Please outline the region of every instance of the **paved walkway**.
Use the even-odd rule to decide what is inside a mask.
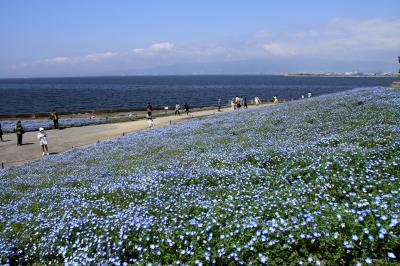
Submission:
[[[120,136],[124,133],[134,132],[148,128],[147,120],[143,119],[141,120],[117,123],[94,125],[68,128],[60,130],[46,130],[48,135],[49,149],[49,153],[59,153],[71,149],[71,148],[95,143],[99,140],[105,140]],[[23,135],[23,146],[16,146],[16,134],[8,134],[3,136],[4,142],[0,142],[0,164],[3,163],[5,167],[30,161],[40,159],[42,152],[37,139],[37,132],[28,132]],[[170,115],[172,116],[157,117],[153,120],[157,128],[175,122],[196,117],[205,116],[232,111],[230,108],[224,108],[221,113],[216,110],[208,110],[193,112],[190,117],[184,114],[178,116]],[[255,107],[250,105],[250,108]]]

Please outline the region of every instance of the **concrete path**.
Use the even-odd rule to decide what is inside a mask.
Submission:
[[[147,120],[140,120],[127,122],[76,127],[68,128],[60,130],[47,130],[50,153],[59,153],[68,150],[72,148],[95,143],[99,140],[103,140],[110,139],[114,137],[120,136],[124,133],[134,132],[148,128]],[[23,146],[17,146],[15,134],[8,134],[3,136],[4,142],[0,142],[0,164],[3,163],[5,167],[30,161],[40,159],[42,152],[37,139],[37,132],[26,132],[23,137]],[[189,116],[182,114],[179,116],[173,116],[155,117],[154,122],[156,127],[160,127],[175,122],[194,117],[198,117],[233,111],[229,108],[224,108],[221,113],[216,110],[207,110],[194,112]],[[248,106],[251,108],[255,106]]]

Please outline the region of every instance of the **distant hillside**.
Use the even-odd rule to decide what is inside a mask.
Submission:
[[[119,70],[110,74],[143,75],[174,75],[197,74],[274,74],[308,72],[343,72],[347,71],[351,72],[355,71],[370,72],[391,72],[398,68],[395,62],[386,63],[369,61],[347,62],[330,60],[288,59],[270,59],[260,60],[255,60],[232,61],[222,62],[215,62],[188,64],[181,64],[169,65],[146,69]]]

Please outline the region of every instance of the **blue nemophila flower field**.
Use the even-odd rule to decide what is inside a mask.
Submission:
[[[350,91],[278,105],[222,114],[131,134],[95,145],[73,150],[0,172],[0,260],[2,264],[50,263],[81,264],[114,264],[118,265],[151,263],[162,264],[235,264],[364,265],[399,264],[400,257],[400,91],[386,88],[363,88]]]
[[[61,127],[83,126],[93,124],[104,123],[107,121],[106,118],[64,118],[60,119],[59,123]],[[53,129],[53,120],[49,119],[29,119],[27,120],[21,120],[23,126],[25,131],[33,131],[37,130],[41,127],[48,129]],[[5,121],[0,121],[3,131],[10,133],[14,131],[15,126],[18,120],[3,120]]]

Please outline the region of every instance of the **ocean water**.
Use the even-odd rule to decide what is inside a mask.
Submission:
[[[192,107],[209,106],[217,105],[219,99],[226,105],[232,97],[243,96],[250,100],[257,96],[263,99],[271,99],[274,95],[281,99],[291,100],[306,96],[309,90],[313,96],[347,90],[358,87],[381,86],[389,86],[396,78],[382,77],[309,77],[254,75],[231,75],[218,76],[212,75],[208,76],[148,76],[114,77],[60,78],[14,79],[0,79],[0,114],[48,112],[53,109],[60,111],[76,112],[88,110],[115,109],[144,109],[149,100],[155,108],[171,107],[178,103],[182,104],[187,103]]]

